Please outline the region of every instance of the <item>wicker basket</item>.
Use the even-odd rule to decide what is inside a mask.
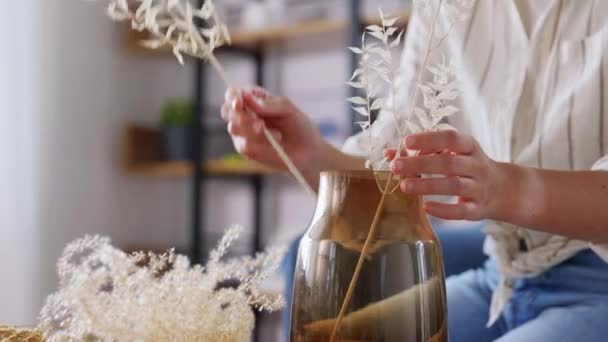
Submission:
[[[41,333],[39,331],[27,329],[4,326],[0,325],[0,342],[40,342],[44,340]]]

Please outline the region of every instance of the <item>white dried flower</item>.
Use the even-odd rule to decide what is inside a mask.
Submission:
[[[68,245],[58,263],[60,282],[59,290],[50,296],[41,312],[39,329],[48,341],[81,341],[85,340],[108,341],[248,341],[254,326],[252,307],[262,310],[277,310],[284,304],[281,297],[262,295],[259,289],[260,283],[277,270],[283,251],[278,249],[252,257],[230,260],[225,262],[220,259],[241,230],[237,227],[232,227],[213,252],[207,269],[197,265],[191,266],[187,257],[176,254],[171,250],[161,255],[139,253],[128,255],[110,245],[109,239],[95,236],[76,240]],[[221,283],[228,280],[237,281],[236,287],[222,287]]]
[[[446,118],[458,112],[458,108],[450,104],[450,102],[456,100],[459,95],[458,83],[455,77],[453,67],[446,62],[444,57],[441,63],[426,69],[432,74],[432,81],[418,85],[419,88],[423,95],[425,110],[417,106],[414,110],[415,117],[420,125],[410,121],[410,127],[413,132],[428,131],[436,129],[439,124]]]
[[[363,35],[361,48],[355,47],[348,48],[354,53],[361,56],[359,66],[354,72],[350,80],[347,84],[354,88],[363,90],[366,95],[348,98],[347,101],[353,104],[353,109],[364,117],[363,121],[358,122],[361,127],[369,136],[369,147],[370,155],[366,165],[374,169],[380,169],[385,162],[384,158],[374,158],[379,154],[375,152],[375,148],[383,149],[387,146],[374,146],[375,139],[372,128],[371,112],[377,110],[382,110],[394,117],[398,132],[402,136],[403,130],[399,123],[400,110],[397,104],[397,93],[401,83],[401,78],[398,65],[393,61],[393,52],[400,47],[404,31],[395,26],[398,18],[387,18],[379,9],[381,25],[372,25],[367,27]],[[373,42],[367,42],[366,37],[370,37]]]
[[[109,0],[107,12],[110,18],[116,21],[129,21],[133,30],[149,32],[152,38],[141,43],[148,48],[158,48],[162,46],[169,45],[173,47],[173,52],[180,63],[184,63],[182,53],[204,59],[210,58],[216,48],[230,42],[230,36],[227,28],[220,19],[211,0],[207,0],[201,8],[196,8],[187,0]],[[200,20],[205,22],[205,26],[198,26],[195,21]]]
[[[389,147],[396,148],[399,154],[402,150],[402,142],[406,134],[449,128],[444,119],[458,112],[458,108],[453,104],[459,95],[458,87],[453,66],[443,57],[441,62],[435,65],[429,66],[429,61],[433,60],[432,56],[450,34],[454,26],[469,17],[474,0],[414,0],[415,12],[424,18],[422,22],[429,23],[426,48],[416,77],[413,98],[409,100],[407,108],[399,108],[398,91],[401,86],[401,69],[393,64],[392,50],[398,48],[401,42],[402,33],[394,25],[397,18],[386,18],[380,10],[381,26],[373,25],[368,27],[364,33],[361,48],[355,47],[349,49],[360,57],[360,65],[348,83],[352,87],[363,90],[367,95],[346,99],[354,105],[354,110],[366,118],[359,124],[369,136],[369,147],[370,155],[367,164],[374,169],[384,169],[389,165],[383,155],[383,150]],[[387,121],[379,119],[372,124],[370,112],[379,109],[386,115],[392,115],[392,130],[396,132],[396,137],[387,130]],[[415,106],[422,92],[424,108]],[[371,36],[378,41],[370,43],[366,42],[366,36]],[[426,73],[430,73],[431,82],[424,82]],[[391,41],[391,36],[398,32],[397,38]]]

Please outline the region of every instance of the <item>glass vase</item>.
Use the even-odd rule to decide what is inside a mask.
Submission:
[[[300,244],[294,282],[290,339],[295,342],[386,341],[403,342],[426,341],[447,341],[447,313],[443,264],[439,243],[423,210],[421,197],[404,195],[398,188],[398,180],[392,179],[388,172],[354,171],[322,172],[317,205],[313,219]],[[376,217],[372,236],[368,236]]]

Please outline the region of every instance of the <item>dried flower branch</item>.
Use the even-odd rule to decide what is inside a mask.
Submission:
[[[218,15],[212,0],[206,0],[200,8],[194,7],[189,0],[109,0],[107,11],[111,19],[121,22],[130,22],[133,29],[142,32],[147,32],[152,35],[152,39],[142,42],[143,46],[154,49],[169,45],[173,47],[173,52],[180,64],[184,64],[182,53],[201,59],[207,60],[218,73],[227,88],[232,87],[226,73],[214,54],[215,49],[231,42],[229,32],[226,25],[222,22]],[[282,147],[265,126],[263,132],[265,137],[289,171],[303,188],[313,196],[316,196],[314,191],[306,181],[302,174]],[[196,25],[198,20],[204,22],[205,26]],[[249,115],[255,115],[251,110]],[[130,5],[138,4],[132,8]]]
[[[367,165],[373,168],[378,165],[374,161],[374,139],[372,131],[371,111],[382,109],[387,114],[393,114],[397,130],[402,137],[404,133],[403,129],[399,123],[399,110],[396,100],[401,78],[398,72],[398,67],[393,60],[393,52],[400,47],[404,31],[395,26],[398,18],[386,18],[380,9],[381,26],[375,25],[368,26],[362,36],[362,43],[361,48],[354,47],[348,48],[354,53],[360,56],[360,63],[347,84],[355,89],[363,89],[365,97],[353,97],[346,99],[352,104],[355,111],[365,117],[364,121],[358,122],[362,129],[369,135],[370,153]],[[374,40],[371,44],[366,41],[368,37]],[[388,87],[388,91],[383,93],[383,89]]]
[[[458,97],[459,93],[452,69],[443,56],[441,63],[435,66],[428,66],[429,57],[445,40],[456,23],[467,18],[473,0],[414,0],[415,10],[431,23],[426,51],[416,79],[414,95],[407,112],[400,110],[396,103],[397,90],[399,86],[399,70],[391,67],[391,50],[400,44],[401,33],[393,42],[389,43],[389,37],[398,30],[392,26],[397,19],[386,19],[380,10],[382,27],[369,26],[363,36],[362,48],[349,48],[355,53],[361,55],[361,67],[356,70],[349,84],[356,88],[365,90],[367,98],[355,97],[347,100],[358,106],[353,109],[367,117],[366,121],[362,123],[362,128],[368,130],[370,135],[370,158],[367,163],[374,169],[373,156],[373,145],[375,141],[371,135],[370,109],[375,105],[369,105],[371,99],[376,93],[368,73],[369,68],[388,84],[390,101],[380,97],[379,101],[390,102],[379,108],[394,116],[395,128],[399,134],[397,157],[401,152],[405,133],[413,133],[445,128],[450,125],[440,123],[443,119],[458,112],[458,108],[448,103]],[[382,212],[386,196],[397,188],[399,183],[391,189],[394,174],[390,173],[384,186],[379,186],[382,195],[346,294],[331,334],[330,342],[335,340],[339,326],[345,314],[355,287],[371,241],[375,234],[378,218]],[[379,47],[366,45],[365,38],[367,33],[384,43]],[[445,33],[440,33],[438,22],[443,10],[445,22],[448,28]],[[419,92],[423,93],[425,110],[415,106]],[[424,72],[429,72],[433,75],[432,82],[422,83]],[[401,127],[402,113],[406,113],[404,129]],[[380,62],[371,60],[371,53],[379,57]],[[418,124],[412,120],[415,115]],[[439,43],[433,42],[436,37]],[[352,82],[354,78],[359,82]]]
[[[164,254],[138,253],[129,255],[111,246],[109,239],[95,236],[87,236],[68,245],[58,263],[60,289],[49,297],[41,313],[39,329],[48,341],[80,341],[89,339],[104,341],[248,341],[254,326],[254,316],[250,306],[263,310],[274,311],[284,306],[281,297],[262,295],[259,288],[262,281],[276,271],[284,251],[280,249],[271,250],[266,253],[225,262],[221,260],[231,243],[239,236],[240,228],[234,227],[229,229],[217,248],[211,254],[207,268],[197,265],[191,266],[187,257],[176,254],[171,250]],[[231,288],[223,288],[218,285],[225,280],[238,280],[238,286]]]

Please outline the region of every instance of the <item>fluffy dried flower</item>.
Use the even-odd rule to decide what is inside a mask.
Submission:
[[[230,36],[227,28],[220,19],[211,0],[207,0],[200,8],[196,8],[187,0],[109,0],[107,11],[108,15],[115,21],[129,21],[133,29],[141,32],[145,31],[152,35],[152,39],[142,42],[145,47],[156,48],[166,45],[173,46],[173,52],[178,60],[183,64],[182,52],[198,58],[206,59],[211,57],[215,48],[230,42]],[[195,24],[197,18],[207,24],[201,27]]]
[[[50,296],[41,312],[39,328],[48,341],[81,341],[85,340],[108,341],[248,341],[254,326],[252,307],[262,310],[276,310],[283,306],[283,300],[279,297],[263,295],[259,289],[260,283],[276,271],[284,250],[276,249],[256,256],[226,261],[221,260],[230,244],[239,234],[240,228],[234,227],[229,229],[217,248],[212,252],[208,267],[191,265],[187,257],[176,254],[171,250],[161,255],[146,253],[127,254],[111,246],[109,239],[95,236],[87,236],[68,245],[58,263],[60,282],[59,290]],[[237,281],[236,287],[222,287],[221,283],[228,280]]]

